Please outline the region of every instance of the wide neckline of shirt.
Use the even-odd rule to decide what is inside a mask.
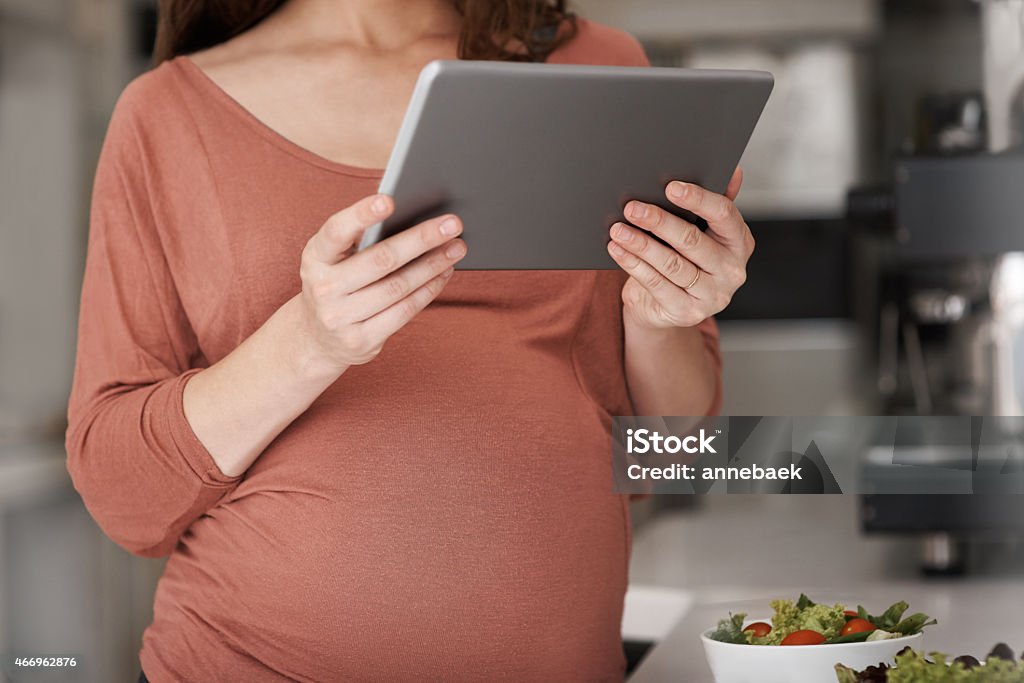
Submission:
[[[254,132],[279,149],[307,163],[334,173],[354,177],[380,180],[384,173],[383,169],[356,166],[334,161],[316,153],[292,141],[272,128],[257,117],[216,83],[197,65],[187,56],[182,55],[174,58],[171,62],[189,83],[218,103],[228,112],[243,122]]]

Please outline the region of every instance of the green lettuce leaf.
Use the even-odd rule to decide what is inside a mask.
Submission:
[[[903,635],[913,635],[921,632],[925,626],[937,624],[937,621],[928,617],[928,615],[921,613],[916,613],[900,621],[890,630]]]
[[[809,597],[802,593],[801,593],[797,602],[796,606],[799,610],[803,610],[814,606],[815,604]]]
[[[747,614],[743,613],[731,614],[729,618],[720,620],[716,629],[710,633],[708,637],[714,640],[722,642],[738,644],[749,644],[746,635],[743,631],[743,622]]]
[[[838,683],[858,683],[859,677],[858,672],[841,664],[837,664],[834,666]]]

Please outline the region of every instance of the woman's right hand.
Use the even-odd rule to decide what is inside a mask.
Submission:
[[[393,213],[393,200],[385,194],[368,196],[330,217],[306,245],[301,260],[302,293],[300,297],[307,330],[319,360],[338,374],[350,366],[364,364],[376,357],[386,341],[436,298],[452,276],[454,265],[465,256],[467,248],[460,236],[462,223],[455,215],[444,215],[426,221],[386,239],[361,252],[355,251],[365,230]]]

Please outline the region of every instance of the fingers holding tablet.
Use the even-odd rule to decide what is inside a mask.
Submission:
[[[628,312],[632,319],[655,328],[690,327],[698,324],[710,315],[709,307],[684,288],[676,284],[650,263],[622,248],[616,241],[608,244],[608,252],[630,277],[623,289],[624,313]],[[700,273],[692,263],[688,267],[695,273]]]
[[[459,217],[449,214],[427,220],[409,229],[398,233],[370,247],[351,256],[343,279],[345,284],[346,291],[353,292],[381,279],[390,274],[431,250],[449,242],[464,244],[458,237],[462,232],[463,227]]]
[[[445,215],[430,219],[355,254],[355,248],[365,231],[392,213],[394,204],[390,197],[380,194],[365,198],[329,218],[307,244],[301,259],[302,299],[308,325],[319,352],[339,369],[368,362],[374,358],[391,335],[407,323],[440,294],[451,277],[454,265],[467,254],[466,244],[459,238],[463,225],[457,216]]]
[[[717,242],[746,259],[753,250],[753,240],[747,225],[732,199],[726,196],[712,192],[693,184],[674,181],[666,186],[666,197],[678,207],[688,210],[707,221],[710,232]],[[735,187],[736,175],[729,186],[738,194],[739,188]]]
[[[434,300],[441,292],[454,273],[453,266],[428,281],[408,295],[382,311],[360,323],[360,327],[369,338],[386,339],[406,325]]]
[[[714,273],[725,255],[721,246],[713,240],[705,238],[704,234],[693,224],[655,205],[637,201],[630,201],[624,209],[624,215],[633,224],[650,232],[663,240],[677,252],[706,271]],[[646,246],[645,241],[641,239],[630,246]],[[645,240],[657,244],[655,240]],[[685,285],[689,280],[680,284]]]
[[[322,264],[331,265],[338,263],[348,255],[358,243],[366,229],[389,216],[394,210],[393,200],[388,195],[378,194],[366,197],[329,217],[307,244],[304,258],[309,257]]]
[[[655,205],[637,201],[628,202],[623,215],[638,228],[617,221],[611,228],[608,253],[630,276],[623,291],[623,299],[632,319],[657,327],[685,327],[695,325],[725,308],[746,278],[746,264],[753,250],[753,239],[748,226],[733,201],[742,183],[742,172],[737,168],[724,196],[710,192],[696,185],[674,181],[666,186],[665,193],[672,203],[705,219],[710,228],[703,233],[693,224]]]
[[[356,291],[351,294],[351,315],[355,321],[363,321],[399,302],[436,278],[449,272],[454,266],[467,252],[465,244],[460,238],[437,247],[425,253],[391,274]]]
[[[612,226],[611,233],[613,240],[610,252],[617,262],[624,267],[635,265],[634,259],[643,261],[650,265],[662,276],[673,284],[681,288],[687,288],[697,275],[698,266],[686,255],[655,240],[640,230],[619,222]],[[651,282],[656,288],[657,284],[652,278]],[[618,247],[618,253],[613,249]]]
[[[708,229],[703,235],[703,243],[713,243],[718,247],[716,264],[705,268],[731,296],[746,280],[746,265],[754,250],[754,240],[750,229],[741,213],[730,196],[734,197],[738,194],[742,180],[742,172],[738,168],[730,181],[727,195],[716,194],[694,184],[672,181],[666,188],[666,195],[675,205],[692,212],[707,221]]]

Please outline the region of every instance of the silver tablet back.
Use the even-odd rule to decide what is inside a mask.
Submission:
[[[664,199],[664,185],[675,178],[723,193],[773,88],[772,75],[762,72],[447,61],[430,63],[420,76],[379,190],[394,197],[397,212],[388,220],[366,232],[361,249],[431,216],[450,211],[462,217],[468,252],[459,269],[604,269],[617,267],[606,253],[608,227],[621,217],[626,201],[638,199],[678,212]]]

